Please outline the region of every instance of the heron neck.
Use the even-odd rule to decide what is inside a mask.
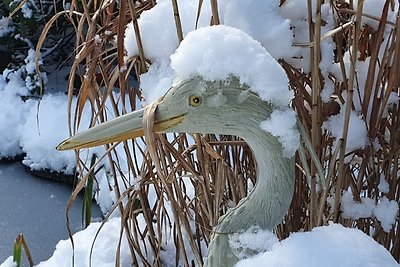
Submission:
[[[243,202],[244,209],[252,208],[254,211],[257,207],[261,214],[255,216],[253,224],[257,225],[262,229],[271,230],[282,221],[289,208],[293,196],[294,188],[294,166],[294,157],[289,158],[282,156],[282,147],[277,138],[272,136],[261,129],[256,135],[263,137],[264,141],[259,138],[244,138],[252,150],[257,163],[257,179],[256,186],[250,194],[247,200]]]
[[[266,230],[272,230],[275,226],[281,222],[289,207],[293,196],[294,186],[294,157],[290,158],[282,157],[282,148],[277,138],[267,133],[259,127],[250,127],[242,130],[240,135],[247,143],[255,156],[257,164],[257,181],[253,191],[234,208],[228,211],[225,215],[221,217],[215,231],[222,233],[236,233],[240,231],[248,229],[252,226],[256,226]]]

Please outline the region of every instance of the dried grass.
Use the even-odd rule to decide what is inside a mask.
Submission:
[[[286,238],[292,232],[311,229],[332,220],[347,226],[361,229],[387,248],[398,261],[400,260],[400,229],[399,218],[389,233],[384,232],[378,220],[369,218],[356,220],[343,219],[340,210],[340,196],[343,191],[350,187],[357,202],[362,194],[378,202],[384,196],[391,200],[400,201],[399,159],[400,151],[400,107],[394,104],[387,117],[383,116],[389,94],[394,91],[399,96],[400,20],[388,22],[386,17],[390,2],[386,2],[377,32],[367,26],[361,30],[362,4],[353,10],[339,1],[332,1],[332,8],[337,14],[337,28],[321,38],[321,18],[320,9],[322,1],[318,0],[314,22],[311,6],[309,10],[310,44],[304,44],[310,47],[313,62],[311,73],[304,73],[284,61],[280,61],[290,80],[290,87],[295,93],[293,104],[299,119],[308,134],[310,142],[303,144],[297,159],[295,195],[290,209],[282,224],[277,227],[276,232],[280,238]],[[192,258],[200,265],[207,253],[201,246],[201,242],[209,243],[211,229],[230,206],[236,205],[249,191],[249,186],[254,185],[256,179],[254,159],[248,146],[238,138],[230,136],[198,135],[177,134],[172,136],[152,135],[149,124],[146,133],[147,148],[131,140],[123,142],[131,177],[127,177],[119,169],[119,160],[113,146],[108,148],[107,158],[112,164],[111,176],[114,184],[118,185],[117,176],[121,176],[128,181],[132,177],[141,177],[138,189],[130,187],[124,192],[115,191],[118,200],[113,209],[119,209],[122,216],[122,230],[128,238],[134,267],[140,263],[146,266],[162,266],[161,254],[167,231],[172,236],[176,247],[176,266],[180,260],[184,266],[193,266]],[[74,1],[67,15],[76,28],[76,54],[70,77],[80,75],[82,82],[79,95],[79,105],[75,111],[70,110],[71,118],[71,133],[75,132],[79,123],[83,108],[89,101],[93,114],[92,125],[107,120],[107,112],[104,104],[107,99],[113,103],[113,111],[116,116],[129,112],[127,102],[135,109],[135,103],[141,91],[129,82],[129,72],[137,76],[147,71],[148,62],[144,56],[145,48],[142,44],[137,19],[143,11],[155,5],[154,1],[131,1],[83,2],[84,10],[80,10]],[[345,154],[348,127],[343,130],[341,142],[335,147],[331,134],[321,129],[322,122],[339,111],[339,105],[335,102],[323,103],[319,97],[324,84],[319,68],[321,39],[334,38],[337,48],[337,60],[342,66],[343,82],[332,77],[338,102],[346,105],[346,126],[353,106],[351,100],[353,94],[360,96],[354,62],[371,57],[363,104],[363,115],[367,118],[367,106],[372,105],[371,119],[366,122],[369,139],[378,141],[382,149],[374,149],[371,141],[370,146]],[[133,20],[139,50],[139,54],[125,63],[123,45],[125,24]],[[384,28],[388,23],[393,28],[383,58],[378,59],[377,52],[382,45],[381,41]],[[178,41],[183,39],[182,28],[179,16],[179,1],[173,0]],[[351,59],[353,63],[347,78],[342,52],[347,51],[352,44]],[[391,187],[388,193],[379,192],[378,185],[383,173]],[[219,24],[217,1],[213,0],[211,24]],[[117,100],[111,92],[117,83],[121,93],[122,108],[118,107]],[[142,215],[148,225],[143,230],[139,227],[138,214]],[[150,203],[148,196],[153,191],[159,196],[155,203]],[[336,197],[333,209],[329,208],[327,199],[332,196]],[[69,97],[71,101],[73,92],[72,77],[69,81]],[[345,20],[352,14],[357,14],[354,21]],[[101,43],[95,43],[95,34],[101,37]],[[74,193],[83,188],[85,177]],[[347,100],[340,97],[343,91],[347,91]],[[354,159],[349,163],[344,162],[345,156]],[[106,87],[106,93],[100,93],[100,87]],[[143,157],[143,165],[139,164],[138,157]],[[194,197],[190,193],[189,186],[194,189]],[[198,11],[200,15],[202,4],[200,0]],[[376,70],[379,74],[375,80],[373,74]],[[318,188],[324,180],[325,186]],[[113,39],[117,35],[117,44]],[[356,89],[353,93],[353,83]]]

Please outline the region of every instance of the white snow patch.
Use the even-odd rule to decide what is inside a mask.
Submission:
[[[290,109],[284,110],[286,111],[276,110],[273,111],[270,118],[262,122],[260,126],[264,130],[270,133],[274,136],[278,138],[281,143],[283,147],[283,156],[288,157],[292,157],[298,149],[299,145],[299,141],[300,135],[296,127],[296,115],[294,111]]]
[[[347,191],[344,191],[342,195],[341,202],[341,210],[343,211],[342,216],[345,218],[350,219],[357,220],[361,218],[367,218],[372,217],[373,211],[375,207],[375,203],[373,199],[362,197],[360,197],[361,201],[362,202],[357,202],[353,200],[353,196],[351,192]]]
[[[334,92],[334,83],[329,79],[325,79],[325,82],[324,87],[320,94],[321,98],[321,100],[325,103],[327,103],[331,101],[331,97]]]
[[[389,233],[392,228],[393,225],[395,225],[399,208],[399,204],[394,200],[389,201],[386,197],[382,197],[378,203],[377,204],[373,211],[373,215],[380,221],[382,227],[385,232]]]
[[[170,60],[163,60],[165,61],[156,62],[152,64],[149,68],[147,73],[140,75],[140,86],[142,90],[142,96],[143,98],[142,105],[146,106],[150,103],[166,93],[171,87],[173,80],[174,71],[170,66]]]
[[[223,24],[229,26],[242,30],[256,40],[260,42],[271,55],[276,59],[285,58],[289,58],[297,55],[297,48],[292,46],[293,40],[293,33],[291,29],[290,20],[283,17],[280,12],[280,9],[276,1],[254,0],[240,1],[242,0],[231,0],[226,2],[226,9],[221,12]]]
[[[14,29],[13,25],[12,20],[7,17],[2,16],[0,19],[0,37],[1,37],[5,36],[14,31]]]
[[[380,182],[378,186],[379,191],[383,193],[388,193],[389,191],[389,184],[386,180],[384,175],[382,173],[380,177]]]
[[[17,267],[17,263],[13,261],[13,256],[9,256],[1,265],[0,263],[0,267]]]
[[[373,1],[363,1],[363,13],[371,16],[376,18],[380,18],[382,14],[383,7],[386,1],[384,0],[377,0]],[[362,25],[367,24],[373,28],[375,30],[377,30],[379,25],[379,20],[376,20],[371,18],[367,16],[362,16]],[[388,16],[388,20],[392,22],[396,22],[396,16],[398,8],[398,6],[399,6],[396,1],[392,3],[396,5],[395,6],[394,10],[392,12],[391,6],[389,3]],[[358,2],[358,0],[354,0],[354,10],[357,10]],[[386,27],[392,27],[388,25],[387,25]]]
[[[355,111],[350,111],[350,115],[349,126],[347,136],[346,148],[346,152],[350,152],[357,149],[364,148],[368,143],[367,131],[366,128],[365,123],[361,117],[359,117]],[[343,105],[339,114],[329,117],[328,120],[323,123],[322,128],[330,132],[335,139],[335,144],[336,146],[340,138],[342,138],[342,133],[344,125],[345,109]]]
[[[27,19],[32,18],[33,14],[33,11],[30,6],[30,2],[28,1],[22,6],[21,11],[23,15],[23,17],[27,18],[29,18]]]
[[[153,61],[159,61],[168,58],[175,50],[179,44],[176,29],[172,5],[172,1],[157,1],[157,5],[149,10],[143,12],[138,20],[142,43],[143,43],[145,57]],[[187,0],[183,0],[178,2],[179,13],[184,35],[195,29],[198,5],[198,1]],[[133,23],[129,23],[125,32],[125,47],[128,57],[131,57],[139,54],[134,31]],[[211,14],[209,1],[204,1],[203,3],[201,15],[199,21],[199,26],[205,26],[209,24]]]
[[[241,233],[236,233],[229,236],[229,244],[234,252],[235,256],[239,258],[239,259],[243,259],[247,257],[249,253],[248,250],[258,253],[267,251],[272,249],[273,245],[279,242],[278,238],[272,232],[267,230],[263,230],[258,227],[254,226]]]

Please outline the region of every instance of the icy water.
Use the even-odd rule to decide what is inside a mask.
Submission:
[[[9,256],[13,255],[13,244],[15,239],[19,233],[23,234],[31,253],[34,263],[36,264],[47,259],[52,255],[56,245],[59,240],[68,238],[65,220],[65,213],[66,205],[72,190],[71,186],[41,179],[31,175],[25,171],[23,165],[19,163],[12,164],[0,164],[0,265]],[[82,197],[80,196],[75,202],[70,211],[70,219],[71,229],[75,232],[81,230],[81,217]],[[93,208],[93,217],[99,219],[101,215],[100,209],[95,205]],[[23,266],[28,266],[25,254],[23,254]]]

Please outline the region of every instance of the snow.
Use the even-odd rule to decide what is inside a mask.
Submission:
[[[259,62],[255,67],[248,69],[238,64],[244,64],[249,67],[249,63],[239,61],[245,59],[245,55],[251,54],[250,48],[244,50],[245,54],[235,49],[244,48],[246,43],[255,43],[249,37],[243,38],[243,45],[238,44],[238,39],[245,36],[244,32],[250,35],[257,41],[261,43],[257,45],[256,51],[263,45],[275,59],[284,58],[290,58],[297,55],[296,49],[292,47],[293,34],[290,28],[290,21],[280,14],[280,9],[273,1],[253,0],[245,3],[241,1],[218,1],[221,22],[225,25],[240,29],[241,33],[231,34],[222,42],[218,39],[210,43],[202,41],[198,48],[203,49],[208,46],[212,47],[214,43],[219,43],[204,59],[197,58],[199,63],[203,61],[203,67],[212,66],[211,62],[218,62],[217,59],[224,58],[226,63],[220,67],[220,71],[231,62],[226,61],[230,54],[219,54],[227,48],[232,47],[227,53],[235,52],[235,58],[239,59],[233,67],[237,69],[248,70],[246,76],[258,66],[258,77],[263,69],[262,64],[271,64]],[[170,61],[169,57],[180,47],[181,56],[175,59],[176,61],[186,56],[194,56],[188,52],[183,54],[182,50],[194,41],[198,41],[208,31],[196,31],[196,19],[198,8],[198,2],[187,0],[179,1],[180,20],[183,27],[184,44],[179,45],[175,28],[175,22],[172,15],[172,1],[159,1],[155,7],[142,13],[138,21],[142,43],[145,48],[144,55],[154,63],[150,67],[149,74],[144,74],[140,78],[146,105],[161,96],[170,88],[173,73],[169,67]],[[284,86],[286,93],[282,95],[282,99],[277,101],[281,105],[286,105],[293,95],[289,96],[290,91],[286,90],[287,86],[286,76],[282,70],[275,70],[270,73],[264,70],[265,80],[272,78],[277,74],[277,87],[270,87],[280,92]],[[132,22],[127,27],[125,33],[125,48],[129,58],[139,54]],[[203,27],[208,27],[211,16],[211,8],[209,2],[204,0],[197,26],[199,30]],[[227,78],[226,72],[224,77],[216,77],[217,73],[212,77],[207,77],[211,80]],[[270,61],[274,59],[268,54],[265,59],[260,58],[261,61]],[[175,78],[181,74],[182,68],[177,67]],[[205,62],[212,56],[219,56],[209,63]],[[249,82],[250,77],[241,77],[244,83]],[[201,51],[192,51],[195,55],[201,56]],[[196,38],[187,36],[194,31]],[[196,63],[190,64],[192,71],[198,71],[193,69]],[[228,75],[237,73],[232,69]],[[236,39],[235,43],[226,43]],[[185,66],[178,62],[183,67],[187,67],[188,59]],[[254,58],[256,52],[247,62]],[[187,38],[192,38],[191,41],[186,41]],[[155,81],[161,80],[160,85]],[[210,42],[211,36],[206,39]],[[253,60],[252,64],[257,63]],[[271,98],[270,94],[267,99]]]
[[[148,72],[140,76],[140,84],[142,91],[142,96],[145,100],[141,104],[146,106],[166,93],[170,88],[173,82],[173,76],[174,72],[170,65],[170,61],[163,61],[159,63],[155,61],[149,68]]]
[[[385,196],[381,198],[377,204],[375,204],[375,200],[370,198],[364,197],[360,197],[361,202],[353,201],[353,196],[351,192],[347,191],[342,193],[341,205],[341,209],[343,212],[342,217],[350,219],[357,220],[361,218],[376,218],[380,223],[382,227],[385,232],[389,233],[396,221],[399,209],[399,204],[394,200],[388,200]]]
[[[13,256],[9,256],[1,265],[0,263],[0,267],[17,267],[17,263],[13,261]]]
[[[5,83],[3,89],[0,88],[0,104],[2,112],[0,112],[0,130],[2,143],[0,141],[0,157],[14,157],[22,152],[19,144],[19,140],[22,134],[19,130],[16,124],[17,122],[23,123],[26,119],[26,115],[30,107],[24,103],[19,94],[24,94],[28,91],[25,86],[25,82],[21,79],[17,73],[9,73],[8,78],[8,83],[4,80],[4,76],[0,75],[0,79]]]
[[[293,92],[288,90],[288,80],[284,71],[271,55],[256,41],[244,32],[237,29],[221,25],[201,28],[188,34],[176,51],[171,57],[171,66],[175,72],[176,80],[184,80],[192,78],[196,76],[200,76],[207,81],[215,81],[226,80],[231,76],[235,76],[239,78],[241,83],[248,85],[252,91],[257,92],[261,99],[283,107],[288,106],[288,104],[293,97]]]
[[[157,61],[159,62],[168,58],[175,50],[179,44],[175,26],[175,22],[173,14],[172,1],[162,0],[164,1],[157,1],[157,5],[153,8],[142,13],[138,21],[142,42],[145,49],[144,53],[146,58],[147,58],[153,62]],[[195,29],[196,23],[196,13],[197,15],[198,2],[189,0],[179,1],[180,17],[184,35]],[[139,54],[133,27],[133,23],[129,23],[125,32],[125,47],[128,58]],[[209,24],[210,11],[209,2],[204,0],[202,12],[198,24],[204,26]]]
[[[265,252],[271,250],[275,244],[279,242],[278,238],[270,231],[261,229],[257,227],[252,227],[243,232],[230,235],[229,238],[229,244],[231,248],[232,248],[234,252],[236,257],[240,259],[244,259],[249,251],[254,251],[258,253]]]
[[[382,197],[376,206],[373,211],[374,216],[379,220],[384,231],[388,233],[390,232],[393,226],[396,222],[397,217],[399,209],[399,204],[394,200],[389,201],[386,197]]]
[[[382,13],[383,7],[386,1],[384,0],[377,0],[375,1],[364,1],[363,4],[363,13],[368,15],[370,16],[365,16],[362,17],[362,24],[371,26],[374,30],[377,30],[379,25],[379,17],[380,19]],[[389,5],[388,14],[388,21],[393,22],[395,22],[398,8],[398,4],[397,6],[396,4],[394,10],[391,9],[391,5]],[[358,7],[358,1],[356,0],[354,2],[354,7]],[[378,18],[378,20],[371,18],[370,15],[371,16],[375,18]],[[386,29],[390,28],[387,25]]]
[[[350,111],[350,115],[349,126],[347,136],[346,149],[346,153],[360,148],[364,148],[368,143],[367,131],[364,120],[354,111]],[[345,110],[345,106],[342,106],[339,114],[330,117],[323,123],[322,128],[330,132],[335,140],[335,146],[337,145],[339,140],[342,138],[342,134],[344,125]]]
[[[290,20],[284,17],[281,13],[276,1],[254,0],[243,1],[239,0],[231,0],[226,3],[225,10],[222,10],[221,20],[223,24],[242,30],[256,40],[260,42],[265,49],[276,59],[285,58],[285,59],[297,55],[297,49],[292,47],[293,39],[293,33],[291,29]]]
[[[353,200],[353,196],[351,192],[346,191],[342,193],[341,205],[341,209],[343,212],[342,216],[345,218],[352,219],[356,220],[362,218],[368,218],[372,216],[373,210],[375,206],[375,202],[373,199],[362,197],[360,197],[361,201],[362,202],[357,202]]]
[[[334,84],[330,79],[326,79],[325,82],[325,84],[323,90],[321,92],[320,97],[321,95],[321,100],[325,103],[327,103],[331,101],[331,97],[334,92]]]
[[[5,36],[14,31],[14,27],[12,25],[12,20],[7,17],[2,16],[0,19],[0,37],[1,37]]]
[[[118,246],[120,227],[120,218],[113,218],[109,220],[99,232],[96,239],[96,235],[101,225],[101,222],[92,223],[83,231],[81,231],[73,235],[75,248],[73,253],[72,249],[71,240],[61,240],[57,245],[53,255],[49,260],[39,263],[36,267],[51,267],[55,266],[60,267],[68,267],[72,266],[72,256],[74,252],[74,264],[79,267],[90,266],[89,263],[91,260],[91,266],[97,266],[108,267],[115,266],[116,248]],[[121,261],[121,266],[129,266],[131,261],[130,249],[127,246],[126,238],[122,238],[121,253],[120,257]],[[93,251],[91,257],[90,256],[91,248],[94,241]]]
[[[76,159],[74,151],[68,151],[65,153],[61,153],[55,149],[59,142],[68,135],[67,112],[67,99],[64,93],[54,95],[45,95],[39,103],[35,100],[28,100],[27,104],[31,107],[26,116],[26,121],[19,130],[22,134],[20,144],[27,155],[23,161],[25,165],[35,170],[45,169],[63,171],[68,174],[72,174],[76,164]]]
[[[366,235],[358,229],[346,228],[339,224],[329,224],[331,225],[314,228],[311,232],[300,233],[300,232],[291,234],[288,238],[279,243],[276,243],[271,250],[257,255],[251,258],[242,260],[237,263],[234,267],[243,267],[247,266],[258,267],[273,267],[277,266],[284,267],[318,267],[322,266],[327,267],[383,267],[398,267],[399,265],[385,248],[380,245],[370,237]]]
[[[283,156],[288,157],[293,157],[299,146],[300,135],[296,127],[296,116],[294,111],[290,109],[284,111],[278,110],[274,110],[269,119],[261,123],[261,128],[270,133],[274,136],[276,136],[283,146]]]
[[[389,184],[386,180],[384,175],[382,173],[380,177],[380,182],[378,186],[379,191],[383,193],[388,193],[389,191]]]
[[[261,252],[253,257],[239,261],[235,267],[248,266],[256,266],[309,267],[330,266],[335,267],[339,266],[344,267],[398,267],[399,265],[385,248],[359,230],[345,227],[339,224],[331,224],[327,226],[314,228],[311,232],[300,232],[291,234],[288,238],[280,242],[274,234],[268,231],[262,231],[258,229],[251,229],[230,238],[230,245],[237,250],[239,258],[244,257],[243,249],[247,248]],[[92,256],[92,266],[114,266],[115,256],[115,249],[108,249],[117,247],[120,228],[120,218],[113,218],[104,224],[94,244]],[[84,267],[89,265],[90,250],[94,239],[101,223],[93,223],[85,230],[77,233],[73,236],[75,247],[75,266]],[[39,263],[37,267],[56,266],[71,266],[72,258],[71,240],[60,240],[53,255],[49,260]],[[121,249],[121,266],[129,266],[130,258],[129,250],[123,238]]]
[[[275,59],[286,58],[296,55],[296,49],[292,48],[293,34],[291,30],[290,20],[286,18],[280,13],[280,9],[275,1],[252,0],[244,2],[239,0],[223,0],[218,2],[219,12],[221,23],[241,30],[245,32],[261,43],[271,54]],[[142,13],[138,20],[145,56],[153,62],[159,62],[173,54],[179,44],[174,21],[173,14],[172,2],[164,0],[158,1],[155,7]],[[179,13],[184,37],[191,31],[196,30],[196,21],[198,9],[198,2],[189,0],[182,0],[178,2]],[[125,48],[129,57],[138,55],[138,50],[132,22],[127,27],[125,34]],[[202,3],[200,16],[197,23],[197,28],[205,27],[209,25],[211,16],[211,9],[209,0]]]

